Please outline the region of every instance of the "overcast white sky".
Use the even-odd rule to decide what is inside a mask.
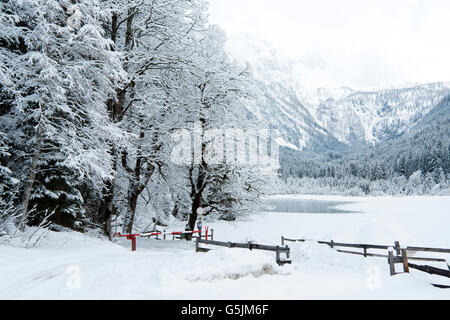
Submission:
[[[230,35],[243,32],[262,38],[292,58],[298,58],[312,53],[320,55],[326,61],[328,77],[322,79],[314,79],[314,86],[347,86],[362,88],[402,84],[406,82],[425,82],[450,81],[450,0],[210,0],[210,22],[220,25]]]

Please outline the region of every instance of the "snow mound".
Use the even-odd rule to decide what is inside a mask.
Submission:
[[[314,269],[329,270],[333,269],[343,271],[360,271],[365,272],[370,265],[373,264],[373,261],[365,259],[361,256],[345,254],[339,252],[331,248],[326,245],[320,244],[314,241],[309,241],[302,243],[294,243],[290,245],[291,251],[292,259],[297,266],[301,268]],[[357,248],[353,250],[357,253]]]
[[[261,266],[257,266],[253,271],[249,271],[229,273],[230,272],[224,273],[219,273],[213,274],[215,273],[204,275],[187,277],[189,278],[187,280],[191,282],[202,281],[214,282],[214,281],[226,279],[236,280],[247,277],[259,278],[266,275],[270,275],[281,274],[280,270],[276,270],[273,265],[265,264]]]
[[[212,282],[227,279],[236,280],[247,277],[252,278],[259,278],[272,275],[284,275],[288,274],[286,270],[276,264],[275,259],[275,254],[258,251],[251,251],[244,249],[232,249],[220,248],[222,249],[212,250],[206,254],[200,255],[196,262],[196,266],[202,266],[193,273],[186,275],[185,279],[191,282],[200,281],[205,281]]]

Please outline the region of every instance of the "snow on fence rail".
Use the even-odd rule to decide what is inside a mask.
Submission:
[[[246,243],[238,243],[209,240],[206,239],[204,240],[197,236],[196,241],[196,252],[207,252],[212,249],[204,248],[200,247],[200,244],[219,246],[223,247],[232,248],[236,248],[249,249],[250,251],[255,250],[274,251],[276,254],[276,261],[278,265],[290,264],[292,260],[288,260],[290,256],[290,249],[287,245],[285,246],[273,246],[258,244],[250,242]],[[281,255],[282,253],[286,254],[286,259],[282,260]]]
[[[365,257],[381,257],[388,258],[388,254],[377,254],[368,252],[369,249],[386,250],[393,247],[399,256],[401,252],[401,248],[399,242],[395,242],[394,246],[383,245],[361,244],[355,244],[334,242],[333,240],[330,241],[317,241],[317,243],[327,245],[334,249],[337,248],[356,248],[363,249],[363,252],[359,252],[336,249],[338,252],[357,255],[361,255]],[[418,252],[423,251],[441,253],[450,253],[450,249],[433,248],[415,247],[407,247],[405,251],[413,251]],[[433,262],[446,262],[446,259],[435,258],[417,257],[408,257],[408,260],[430,261]],[[314,240],[302,239],[292,239],[281,237],[281,243],[283,246],[285,242],[301,242],[312,241]]]
[[[390,272],[391,276],[399,274],[395,269],[395,264],[400,263],[403,265],[403,273],[410,273],[410,268],[413,269],[431,274],[445,277],[450,278],[450,267],[447,263],[448,270],[437,268],[432,266],[424,265],[418,265],[407,262],[412,259],[408,257],[407,253],[408,249],[400,249],[400,255],[394,256],[393,248],[390,248],[389,253],[388,259],[388,263],[390,267]],[[425,249],[431,249],[426,251],[438,252],[442,253],[442,252],[446,253],[448,249],[427,248]],[[431,284],[435,287],[449,289],[450,287],[449,285]],[[443,261],[446,262],[445,258]]]
[[[403,249],[398,241],[394,242],[394,246],[365,244],[353,244],[336,242],[332,241],[317,241],[317,243],[327,245],[339,252],[348,254],[361,255],[365,257],[379,257],[388,258],[388,262],[391,276],[398,274],[395,270],[395,264],[402,264],[404,273],[409,273],[410,268],[436,275],[443,276],[450,278],[450,267],[446,259],[421,257],[412,257],[408,256],[408,252],[422,252],[445,253],[450,253],[450,249],[440,248],[416,247],[409,246]],[[409,260],[414,260],[436,262],[442,262],[446,263],[449,270],[445,270],[430,266],[421,266],[409,263]],[[302,239],[290,239],[282,236],[281,241],[282,246],[286,242],[301,242],[312,241],[314,240]],[[382,254],[368,253],[368,249],[388,250],[388,254]],[[336,248],[356,248],[363,249],[363,252],[359,252],[336,249]],[[441,288],[450,288],[449,286],[433,284],[433,286]],[[396,256],[394,256],[394,251],[396,252]]]
[[[165,230],[161,232],[156,232],[132,234],[127,234],[115,233],[113,237],[122,237],[132,241],[132,251],[136,251],[136,239],[140,237],[145,237],[147,238],[156,237],[157,240],[166,240],[168,236],[172,236],[172,240],[179,239],[183,239],[183,235],[190,235],[194,236],[195,234],[199,235],[195,238],[203,238],[208,239],[208,237],[213,240],[214,234],[214,229],[209,230],[209,227],[205,227],[205,234],[201,230],[195,231],[168,232]],[[161,235],[162,239],[159,238]]]

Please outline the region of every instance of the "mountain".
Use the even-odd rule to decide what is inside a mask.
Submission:
[[[338,140],[350,145],[385,142],[402,135],[417,123],[437,105],[443,99],[450,94],[450,83],[433,83],[404,88],[387,89],[371,92],[354,92],[344,97],[336,99],[331,97],[321,101],[316,108],[316,115],[321,125],[329,130]]]
[[[293,61],[275,51],[265,42],[246,37],[231,39],[231,56],[249,64],[256,79],[256,101],[249,107],[250,111],[255,117],[264,122],[273,129],[277,129],[286,143],[300,150],[307,150],[318,152],[330,149],[341,149],[346,146],[339,141],[323,127],[315,114],[315,109],[308,104],[308,93],[302,89],[301,80],[298,76],[303,69],[316,68],[318,62],[309,60],[303,61]],[[310,67],[305,63],[311,63]]]
[[[401,136],[421,121],[443,99],[450,94],[450,82],[413,85],[403,87],[379,89],[371,91],[360,91],[345,87],[341,88],[320,88],[313,91],[306,89],[304,85],[310,77],[326,76],[326,63],[318,56],[309,56],[294,60],[287,57],[274,49],[266,42],[243,35],[229,39],[229,50],[232,57],[246,62],[251,66],[256,81],[257,99],[249,109],[254,116],[265,121],[271,127],[279,130],[283,139],[298,150],[320,153],[327,151],[343,151],[351,148],[382,143]]]
[[[336,162],[342,165],[353,162],[359,163],[362,168],[366,168],[376,165],[386,169],[390,168],[393,172],[401,174],[408,177],[420,169],[422,173],[433,172],[439,175],[441,171],[448,174],[450,170],[450,95],[443,99],[429,112],[424,117],[411,127],[401,136],[393,138],[388,141],[371,146],[367,146],[349,153],[344,157]]]

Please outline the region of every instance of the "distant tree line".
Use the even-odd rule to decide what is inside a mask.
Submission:
[[[449,189],[450,167],[450,100],[448,96],[414,127],[402,136],[385,143],[351,150],[342,153],[332,152],[322,156],[304,156],[301,152],[286,150],[282,153],[281,170],[281,176],[284,181],[295,179],[305,179],[304,184],[311,184],[312,179],[318,179],[323,186],[341,186],[335,191],[341,193],[351,189],[358,193],[367,194],[375,192],[394,194],[399,193],[425,193],[443,191]],[[417,191],[406,187],[411,178],[417,186]],[[386,183],[385,191],[380,185]],[[301,183],[297,187],[302,188]]]

